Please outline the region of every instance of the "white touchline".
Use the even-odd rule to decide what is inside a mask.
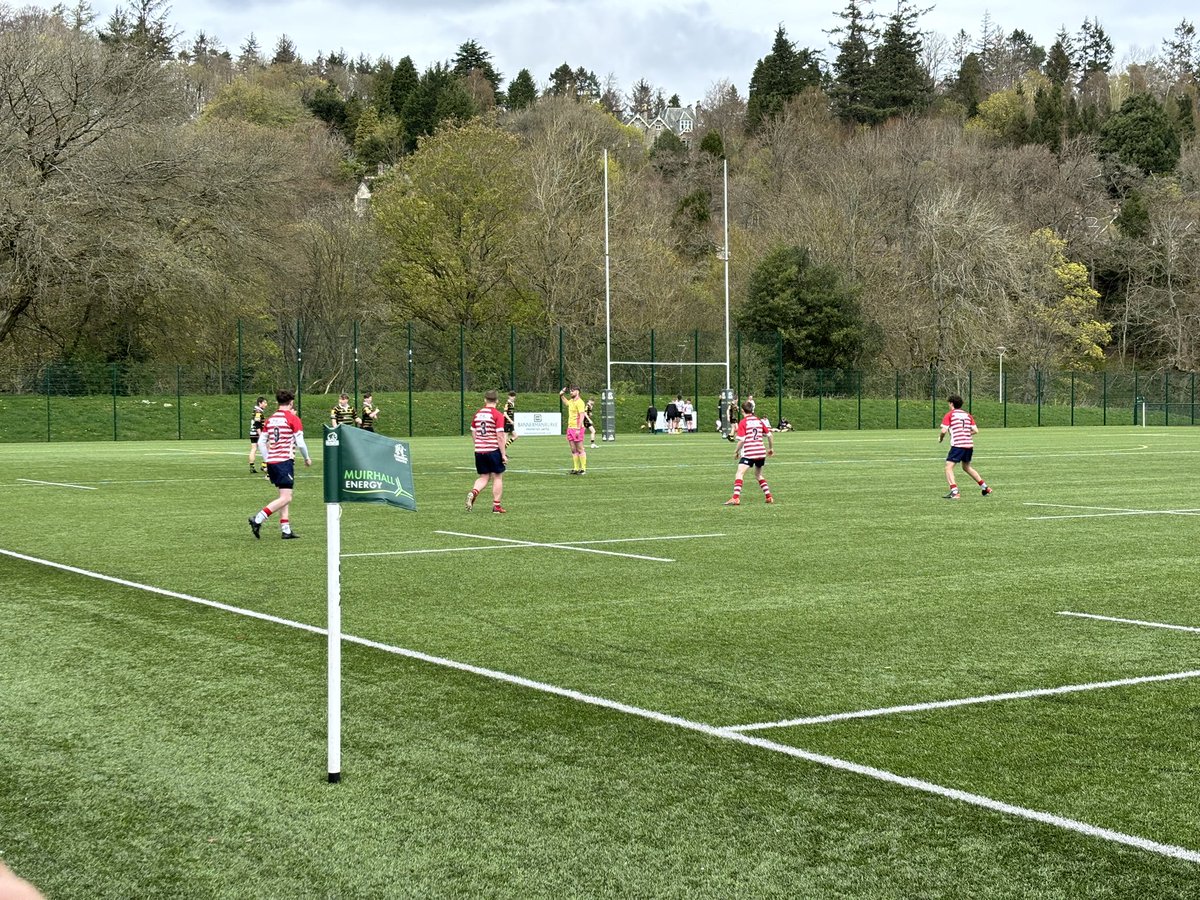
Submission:
[[[1200,627],[1196,627],[1162,623],[1092,614],[1070,611],[1059,611],[1059,615],[1090,619],[1111,622],[1187,632],[1200,633]]]
[[[569,544],[553,543],[544,543],[473,534],[439,530],[434,533],[483,540],[489,540],[512,545],[569,550],[574,550],[581,552],[658,562],[673,563],[673,559],[603,550],[586,547],[577,547]]]
[[[848,720],[1004,701],[1081,692],[1149,683],[1179,680],[1200,677],[1200,669],[1188,671],[1107,681],[1010,692],[997,694],[871,709],[769,722],[755,723],[746,725],[728,726],[728,730],[742,732],[827,723]]]
[[[23,478],[18,478],[16,481],[32,485],[56,486],[86,490],[97,490],[96,487],[70,483],[60,483]]]
[[[519,686],[729,741],[755,747],[831,768],[960,802],[1161,855],[1200,864],[1200,851],[1132,835],[1049,813],[1010,804],[984,796],[901,775],[710,725],[502,672],[350,635],[342,634],[343,641],[412,659]],[[294,628],[318,635],[327,635],[327,629],[142,584],[0,548],[0,554],[45,566]]]

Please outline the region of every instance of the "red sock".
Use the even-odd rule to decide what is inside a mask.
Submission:
[[[765,497],[770,497],[771,493],[768,484],[765,479],[758,479],[758,483],[760,487],[763,492]]]
[[[268,507],[264,507],[262,510],[263,515],[268,518],[272,515],[272,511]]]
[[[742,490],[743,483],[743,479],[736,479],[734,485],[733,497],[739,497]]]

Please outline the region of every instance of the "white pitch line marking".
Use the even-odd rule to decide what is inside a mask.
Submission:
[[[973,697],[862,710],[841,713],[735,726],[727,726],[727,730],[741,732],[827,723],[847,720],[940,709],[1010,700],[1015,700],[1096,690],[1158,682],[1172,681],[1200,677],[1200,669],[1188,671],[1042,689],[1034,689]]]
[[[1156,510],[1121,508],[1033,502],[1027,502],[1023,505],[1029,506],[1083,510],[1091,511],[1087,513],[1039,516],[1029,516],[1026,520],[1039,520],[1140,515],[1200,515],[1200,509],[1178,509]]]
[[[18,478],[15,480],[26,484],[42,486],[56,486],[63,487],[86,490],[97,490],[96,487],[87,486],[79,484],[69,483],[60,483],[24,478]]]
[[[539,544],[528,544],[523,541],[511,544],[442,548],[417,549],[407,550],[346,553],[342,554],[343,558],[352,557],[370,557],[404,555],[414,555],[485,550],[518,549],[528,546],[544,546]],[[644,537],[561,542],[555,546],[567,548],[598,544],[644,542],[698,538],[709,538],[726,537],[724,533],[716,534],[682,535],[651,537]],[[442,534],[455,534],[451,532],[436,531]]]
[[[1200,633],[1200,627],[1186,626],[1107,616],[1071,611],[1058,611],[1058,615],[1068,616],[1095,620],[1134,625],[1187,632]]]
[[[635,554],[630,554],[560,543],[547,543],[527,541],[490,536],[439,530],[434,533],[481,540],[487,540],[526,547],[537,547],[570,550],[581,552],[658,562],[674,563],[674,559]]]
[[[1018,806],[991,798],[917,779],[706,724],[510,674],[342,633],[342,640],[407,658],[511,684],[702,734],[710,737],[755,747],[831,768],[1012,816],[1176,859],[1200,864],[1200,851],[1105,828],[1043,811]],[[282,625],[319,635],[327,635],[326,629],[82,569],[1,549],[0,554],[49,567]]]

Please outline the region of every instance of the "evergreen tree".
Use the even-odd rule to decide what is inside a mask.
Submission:
[[[970,52],[963,60],[956,78],[952,81],[948,91],[948,96],[959,103],[965,108],[968,118],[977,115],[979,103],[984,99],[983,80],[983,68],[977,53]]]
[[[518,73],[516,77],[509,83],[507,91],[507,105],[509,109],[516,110],[527,108],[533,105],[537,97],[537,89],[531,74],[527,68],[523,68]]]
[[[1150,94],[1137,94],[1128,98],[1116,112],[1101,126],[1098,147],[1101,153],[1114,155],[1123,163],[1139,170],[1144,174],[1165,174],[1173,171],[1180,158],[1180,142],[1172,122],[1160,103]]]
[[[298,62],[296,50],[296,46],[287,34],[282,34],[278,39],[275,46],[273,56],[271,60],[271,65],[287,65]]]
[[[919,112],[928,106],[932,90],[931,80],[921,61],[922,38],[916,24],[920,12],[902,3],[888,19],[874,60],[872,85],[873,101],[881,120],[909,112]]]
[[[391,110],[401,116],[405,101],[419,83],[419,77],[411,56],[404,56],[396,65],[392,75],[389,87],[389,98]]]
[[[1078,83],[1081,87],[1086,83],[1089,77],[1095,73],[1107,74],[1111,69],[1114,52],[1113,43],[1097,19],[1085,19],[1079,34],[1078,48],[1075,62],[1080,74]]]
[[[869,0],[849,0],[847,7],[839,15],[846,23],[831,32],[841,36],[837,44],[838,54],[833,65],[833,80],[829,89],[831,105],[836,115],[844,121],[869,124],[878,121],[878,112],[872,94],[875,82],[872,70],[873,63],[871,42],[877,36],[873,26],[874,14],[865,8]]]
[[[1176,27],[1171,38],[1163,40],[1162,63],[1172,84],[1178,84],[1195,79],[1200,62],[1200,45],[1195,26],[1185,18]]]
[[[627,98],[627,102],[631,113],[642,115],[647,121],[651,120],[658,111],[653,107],[655,90],[649,82],[642,78],[634,83]]]
[[[1043,85],[1038,87],[1034,97],[1034,116],[1029,125],[1028,139],[1032,142],[1044,145],[1057,155],[1061,153],[1065,120],[1063,101],[1063,86],[1059,84],[1051,84],[1048,91]]]
[[[1073,61],[1074,53],[1074,41],[1064,28],[1059,31],[1053,44],[1047,54],[1044,71],[1046,75],[1053,84],[1060,85],[1066,85],[1072,81],[1075,69]]]
[[[474,40],[469,40],[460,45],[451,65],[453,73],[461,78],[465,78],[473,71],[477,71],[487,80],[495,94],[500,95],[501,74],[496,71],[491,61],[491,54],[483,48]]]
[[[771,53],[757,62],[750,82],[747,109],[747,128],[756,130],[763,122],[779,113],[790,99],[809,87],[820,86],[821,76],[817,55],[805,48],[798,51],[788,39],[781,24],[777,30]]]
[[[237,59],[237,70],[243,74],[262,67],[263,63],[261,48],[253,32],[251,32],[239,49],[239,55]]]
[[[405,149],[409,151],[416,149],[419,139],[432,134],[442,122],[449,120],[465,121],[474,115],[475,110],[461,80],[446,66],[440,63],[424,71],[417,85],[406,99],[402,113]]]

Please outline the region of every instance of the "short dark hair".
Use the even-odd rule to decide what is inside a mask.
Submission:
[[[962,397],[956,394],[953,394],[948,397],[948,402],[956,409],[961,409],[963,405],[963,401]]]
[[[348,394],[343,392],[339,396],[339,400],[342,399],[350,399]]]
[[[293,401],[295,397],[294,392],[288,389],[278,389],[275,394],[277,402],[282,406]]]
[[[742,410],[747,413],[752,413],[754,410],[754,403],[750,400],[745,400],[742,405]]]
[[[363,392],[362,396],[365,400],[365,398],[373,397],[373,392],[369,390]]]
[[[485,401],[492,402],[496,402],[498,395],[496,390],[492,389],[485,392],[484,396]]]
[[[263,396],[258,396],[257,400],[256,401],[256,405],[263,403],[267,399]]]
[[[511,390],[507,393],[509,397],[513,397],[517,396],[516,392]]]

